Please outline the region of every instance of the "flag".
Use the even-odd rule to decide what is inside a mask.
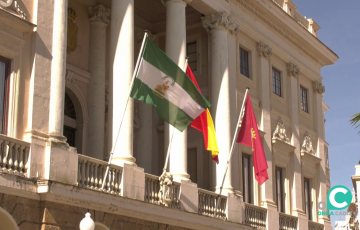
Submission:
[[[255,177],[259,184],[263,184],[268,178],[268,174],[267,171],[268,167],[266,158],[260,135],[258,129],[256,119],[252,107],[249,95],[249,92],[246,96],[246,100],[245,113],[242,122],[239,134],[237,140],[237,142],[247,146],[252,147],[253,151],[253,159],[254,165]]]
[[[202,95],[191,80],[177,64],[172,61],[169,57],[148,38],[145,41],[144,49],[140,60],[140,64],[134,82],[130,97],[155,106],[157,112],[160,117],[180,131],[182,131],[196,118],[212,105]]]
[[[192,127],[198,130],[203,133],[203,134],[205,145],[206,150],[211,151],[212,155],[212,159],[217,162],[217,165],[219,162],[218,157],[219,151],[215,130],[212,118],[209,109],[206,109],[202,114],[192,121],[191,126]],[[201,91],[193,74],[189,65],[188,64],[186,71],[186,73],[196,86],[198,89],[201,94]]]

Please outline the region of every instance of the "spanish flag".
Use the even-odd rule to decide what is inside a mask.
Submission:
[[[209,109],[206,109],[202,114],[192,121],[191,126],[192,127],[202,132],[204,137],[205,146],[206,150],[211,151],[212,153],[212,159],[217,162],[217,165],[219,163],[218,156],[219,152],[214,125],[213,122]],[[198,89],[201,94],[201,91],[193,74],[188,64],[186,71],[186,73],[196,86]]]

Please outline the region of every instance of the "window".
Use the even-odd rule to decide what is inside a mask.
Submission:
[[[8,115],[9,101],[9,92],[10,84],[11,64],[11,60],[5,58],[0,56],[0,133],[6,135],[7,135],[7,127],[8,119],[7,113]]]
[[[300,90],[301,106],[301,110],[303,110],[305,112],[309,113],[308,104],[308,90],[305,88],[301,86],[300,85]]]
[[[63,135],[67,138],[67,142],[70,146],[75,147],[76,127],[76,114],[74,105],[70,97],[66,94],[65,95],[64,116],[64,120]]]
[[[246,154],[243,154],[242,157],[242,165],[243,173],[242,171],[243,187],[243,194],[244,202],[249,203],[251,203],[252,198],[251,196],[252,188],[251,190],[252,184],[252,169],[250,166],[250,156]]]
[[[245,76],[249,78],[250,78],[249,71],[249,53],[245,50],[241,48],[240,49],[240,73]]]
[[[273,68],[272,71],[273,87],[273,93],[280,97],[281,97],[281,80],[280,71],[277,70]]]
[[[275,167],[276,183],[276,201],[279,213],[280,212],[285,212],[285,207],[284,194],[283,177],[282,172],[283,174],[282,169],[283,168]]]
[[[311,195],[310,180],[308,178],[304,178],[304,195],[305,211],[306,215],[307,215],[309,220],[312,220],[312,214],[311,210],[312,204]]]
[[[192,182],[197,183],[197,148],[189,148],[187,152],[187,170],[189,175]]]
[[[189,58],[188,60],[188,64],[193,72],[198,70],[197,67],[197,42],[195,41],[193,42],[187,43],[187,57]]]

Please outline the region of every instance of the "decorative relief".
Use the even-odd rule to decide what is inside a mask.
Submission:
[[[110,17],[111,13],[110,9],[105,8],[102,4],[98,5],[93,7],[92,6],[88,7],[89,17],[90,22],[95,21],[102,21],[107,24],[111,23],[110,22]]]
[[[239,27],[235,21],[231,19],[231,18],[230,14],[226,12],[221,12],[223,13],[216,14],[212,14],[209,16],[203,17],[202,20],[202,24],[205,29],[209,31],[210,31],[220,26],[222,26],[230,32],[234,34],[238,33],[239,31]]]
[[[75,22],[76,17],[77,17],[76,13],[72,8],[68,8],[68,20],[67,39],[67,53],[69,54],[75,50],[77,46],[77,36],[78,28]]]
[[[26,15],[23,11],[18,3],[18,1],[16,0],[0,0],[0,7],[7,8],[9,7],[10,8],[15,11],[18,15],[25,20],[27,20],[27,16]]]
[[[271,47],[262,42],[259,42],[257,45],[257,49],[260,55],[266,57],[270,57],[272,55],[272,51]]]
[[[77,85],[75,81],[74,74],[74,72],[70,70],[67,70],[66,73],[66,77],[65,75],[66,81],[65,83],[66,87],[67,87],[72,84]]]
[[[300,70],[298,66],[290,62],[287,64],[287,68],[288,76],[292,76],[296,78],[297,78],[300,73]]]
[[[283,141],[287,143],[290,143],[289,139],[286,134],[286,131],[284,123],[281,117],[279,117],[275,131],[274,131],[272,139],[277,139]]]
[[[323,84],[317,81],[315,81],[314,80],[313,85],[314,92],[316,92],[320,94],[326,93],[325,92],[325,87],[322,85]]]
[[[142,128],[141,127],[141,122],[139,118],[139,102],[138,100],[134,100],[134,127],[138,129]]]
[[[162,4],[164,5],[168,2],[173,1],[171,0],[161,0]],[[191,2],[193,0],[181,0],[183,1],[187,4]]]
[[[160,192],[159,190],[160,199],[159,203],[162,205],[164,205],[166,207],[170,207],[172,203],[174,194],[173,191],[173,176],[171,173],[167,172],[164,171],[160,177],[159,179],[160,181]]]
[[[303,143],[301,147],[301,153],[306,153],[314,155],[316,155],[316,153],[313,148],[312,141],[309,133],[307,131],[305,134]]]

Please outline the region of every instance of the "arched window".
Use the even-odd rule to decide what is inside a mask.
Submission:
[[[0,223],[1,229],[12,230],[19,230],[19,228],[16,223],[16,222],[12,216],[7,211],[0,207]]]
[[[64,122],[63,135],[67,138],[67,142],[70,146],[75,147],[76,129],[77,129],[76,114],[75,107],[70,97],[66,94],[65,93],[64,113]]]

